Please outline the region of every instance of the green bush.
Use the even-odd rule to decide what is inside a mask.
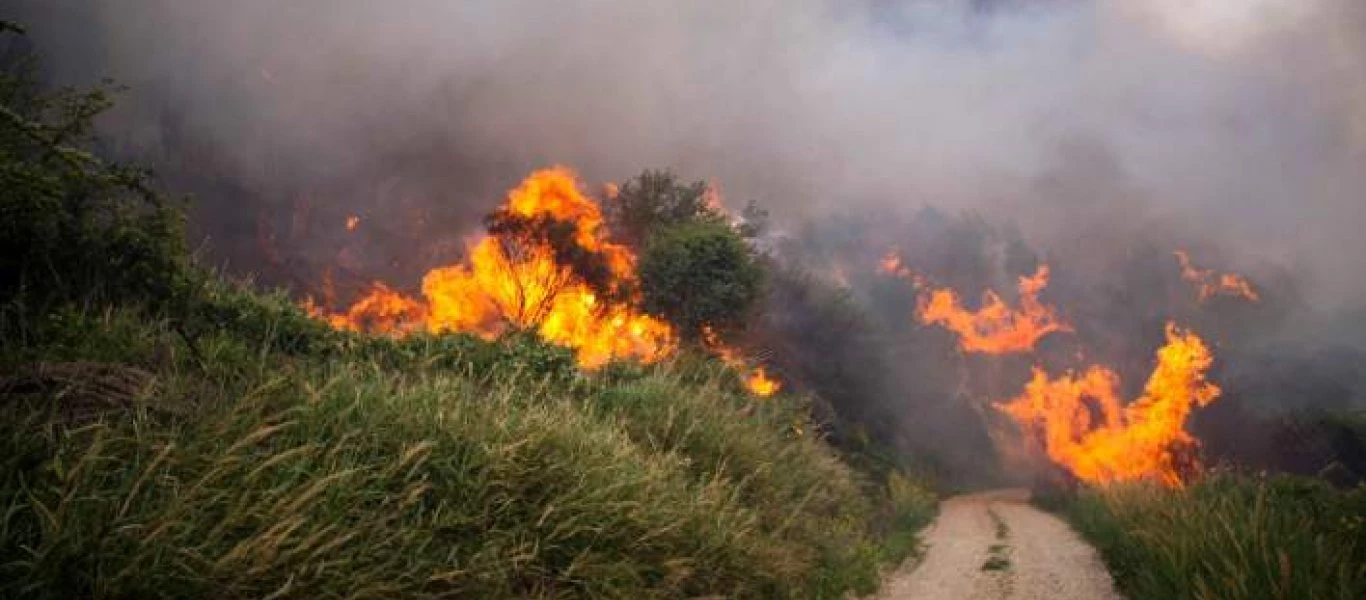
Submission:
[[[657,234],[650,242],[640,259],[639,272],[643,308],[649,313],[662,317],[676,326],[685,339],[700,340],[706,327],[720,335],[741,330],[752,317],[754,308],[762,293],[763,269],[753,249],[729,225],[714,223],[695,223],[672,227]]]
[[[707,204],[707,183],[700,181],[684,184],[672,172],[647,170],[638,176],[625,182],[605,203],[606,215],[610,229],[615,238],[639,250],[647,246],[656,233],[679,225],[703,223],[724,224],[726,219],[718,207]]]
[[[0,301],[8,301],[23,293],[32,301],[51,297],[117,300],[132,298],[166,300],[182,295],[188,262],[183,233],[183,211],[151,188],[142,170],[104,162],[90,152],[93,118],[110,106],[110,87],[84,92],[69,90],[43,91],[36,83],[35,60],[25,58],[0,69]],[[11,28],[0,27],[0,36],[19,35]]]

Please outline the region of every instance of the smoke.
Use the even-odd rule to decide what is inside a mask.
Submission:
[[[195,194],[195,224],[211,257],[274,282],[315,290],[328,269],[357,280],[417,281],[421,271],[456,260],[464,234],[530,169],[557,163],[574,167],[590,182],[617,181],[656,166],[721,183],[734,204],[753,198],[769,209],[805,260],[867,267],[894,244],[933,275],[972,296],[985,287],[1005,290],[1039,258],[1056,265],[1051,294],[1065,299],[1092,356],[1129,358],[1139,382],[1177,289],[1171,250],[1187,247],[1205,264],[1244,273],[1275,288],[1261,313],[1237,309],[1183,314],[1251,358],[1228,372],[1247,389],[1280,393],[1250,366],[1296,353],[1284,340],[1298,338],[1306,363],[1332,342],[1363,346],[1366,167],[1366,4],[1356,0],[761,0],[744,2],[348,0],[18,0],[17,10],[59,82],[87,83],[109,75],[130,89],[103,125],[117,154],[154,165],[171,188]],[[893,377],[872,387],[889,395],[935,376],[957,381],[931,360],[911,382]],[[909,319],[909,305],[879,301],[874,288],[862,295],[887,318]],[[901,341],[898,359],[914,360],[921,343]],[[355,233],[342,226],[350,214],[362,219]]]
[[[617,180],[662,165],[722,182],[731,196],[757,199],[788,219],[854,204],[971,208],[1015,216],[1030,235],[1049,240],[1077,236],[1076,223],[1126,230],[1151,221],[1183,226],[1191,236],[1234,243],[1240,262],[1273,261],[1303,271],[1314,302],[1337,306],[1366,298],[1366,278],[1349,276],[1366,243],[1355,231],[1366,215],[1366,8],[1351,0],[1204,0],[794,1],[660,3],[614,0],[545,3],[531,0],[366,2],[361,0],[198,2],[174,0],[20,0],[18,10],[65,81],[111,76],[132,89],[107,126],[124,150],[157,163],[165,175],[186,180],[208,214],[220,217],[268,199],[295,212],[304,195],[334,222],[337,212],[375,213],[395,232],[403,227],[383,214],[399,205],[432,221],[432,231],[465,227],[527,169],[551,163],[571,164],[592,180]],[[294,239],[284,254],[307,253],[307,244]],[[234,237],[209,223],[205,228],[219,239]]]

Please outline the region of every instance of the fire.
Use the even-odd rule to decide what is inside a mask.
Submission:
[[[764,398],[771,396],[781,389],[781,384],[775,379],[769,377],[764,366],[760,365],[749,373],[745,380],[746,387],[752,393],[759,397]]]
[[[352,232],[356,231],[360,224],[361,220],[359,216],[355,215],[349,215],[345,221],[345,227],[348,232]]]
[[[910,278],[913,274],[911,270],[903,264],[901,257],[897,251],[894,249],[889,251],[879,262],[879,266],[878,271],[883,274],[906,278]]]
[[[893,246],[879,261],[877,271],[882,274],[907,280],[917,289],[927,287],[926,279],[906,266],[897,249]]]
[[[592,370],[615,358],[633,358],[646,362],[656,361],[673,351],[675,336],[670,325],[634,310],[628,299],[608,301],[599,296],[604,288],[591,286],[557,253],[553,244],[537,229],[515,229],[490,233],[469,241],[466,262],[432,269],[422,279],[422,299],[410,298],[379,284],[342,314],[327,314],[315,308],[312,312],[338,328],[402,335],[413,331],[442,332],[468,332],[490,339],[512,329],[533,329],[545,340],[575,349],[579,365]],[[531,228],[544,225],[547,231],[560,231],[575,244],[575,254],[600,258],[608,291],[628,289],[634,282],[635,257],[629,249],[608,239],[599,205],[580,192],[574,174],[564,167],[537,171],[510,193],[498,214],[521,219]]]
[[[760,398],[765,398],[773,395],[781,389],[781,383],[768,375],[766,368],[762,365],[751,367],[749,363],[736,348],[723,344],[713,330],[709,327],[703,327],[703,344],[724,363],[742,374],[744,384],[749,391]]]
[[[404,333],[419,330],[423,321],[428,314],[428,308],[421,302],[407,297],[379,282],[373,282],[367,295],[352,305],[345,313],[329,314],[310,300],[305,302],[304,308],[312,316],[324,320],[334,328],[355,331],[375,331]]]
[[[1242,298],[1251,302],[1260,302],[1260,296],[1253,287],[1250,282],[1241,276],[1233,273],[1217,273],[1211,269],[1198,269],[1192,263],[1188,253],[1178,249],[1174,254],[1181,266],[1182,278],[1195,287],[1200,302],[1204,302],[1218,295],[1222,295]]]
[[[1185,430],[1185,423],[1194,408],[1206,406],[1218,397],[1222,390],[1204,377],[1214,358],[1200,337],[1169,322],[1166,331],[1166,344],[1156,352],[1157,363],[1140,397],[1126,406],[1119,399],[1120,380],[1113,370],[1102,366],[1092,366],[1079,375],[1070,372],[1054,380],[1037,367],[1022,395],[998,407],[1039,439],[1049,458],[1088,483],[1099,484],[1140,479],[1156,480],[1171,486],[1181,486],[1183,463],[1188,465],[1199,442]]]
[[[1018,283],[1019,309],[1012,309],[994,291],[988,290],[984,293],[982,307],[975,312],[965,308],[956,293],[949,289],[933,289],[919,299],[918,316],[925,324],[939,324],[959,335],[961,348],[967,352],[999,354],[1031,351],[1039,339],[1055,332],[1071,331],[1071,327],[1058,316],[1054,307],[1041,303],[1037,297],[1048,284],[1049,267],[1042,264],[1032,276],[1022,276]]]

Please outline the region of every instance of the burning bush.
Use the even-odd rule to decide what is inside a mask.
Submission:
[[[423,278],[421,299],[409,297],[380,282],[373,283],[369,293],[342,312],[332,313],[308,301],[308,310],[336,328],[399,335],[448,332],[471,333],[489,340],[512,331],[534,331],[546,341],[574,349],[583,368],[595,369],[620,358],[652,363],[674,352],[681,332],[685,341],[701,343],[704,330],[730,332],[741,328],[760,292],[761,268],[753,251],[715,210],[701,203],[701,187],[677,187],[670,176],[649,172],[617,193],[618,220],[631,226],[634,236],[649,240],[646,265],[641,266],[633,249],[616,242],[608,231],[600,204],[583,194],[569,169],[555,168],[532,173],[487,220],[487,234],[468,240],[466,261],[432,269]],[[738,369],[754,369],[745,377],[755,395],[770,396],[778,386],[760,367],[751,367],[733,347],[717,354]]]

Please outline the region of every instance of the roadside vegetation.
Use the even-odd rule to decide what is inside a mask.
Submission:
[[[1217,473],[1178,490],[1146,485],[1125,485],[1079,491],[1074,496],[1049,498],[1045,503],[1061,511],[1084,536],[1097,546],[1108,564],[1120,589],[1132,600],[1159,599],[1235,600],[1240,599],[1354,599],[1366,597],[1366,484],[1344,491],[1317,479],[1285,475],[1263,476]]]
[[[917,550],[914,533],[932,517],[935,496],[885,460],[835,450],[812,421],[811,400],[795,393],[760,401],[745,392],[737,373],[700,352],[686,351],[660,365],[612,364],[592,374],[577,370],[572,352],[517,332],[491,342],[463,335],[386,338],[333,330],[310,318],[291,300],[196,266],[186,249],[180,203],[160,194],[141,170],[109,163],[95,155],[91,119],[109,105],[110,90],[43,92],[34,82],[36,62],[13,60],[0,73],[0,519],[0,596],[20,598],[684,598],[837,598],[875,590],[882,570]],[[693,241],[718,234],[710,222],[656,238],[640,233],[641,243],[655,248],[660,281],[673,281],[700,257]],[[737,302],[754,303],[760,266],[731,248],[721,259],[746,264],[746,279],[730,291]],[[660,310],[694,318],[675,297],[660,296]]]

